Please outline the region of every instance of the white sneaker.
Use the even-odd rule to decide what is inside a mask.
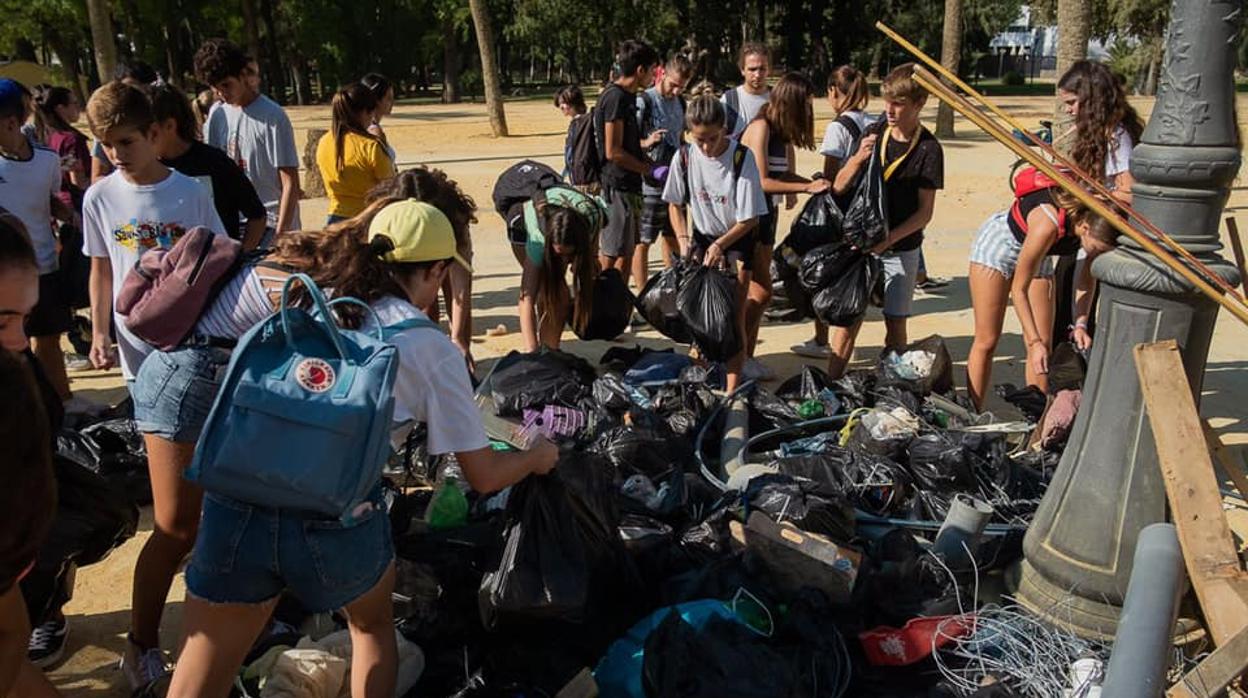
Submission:
[[[170,671],[170,667],[166,657],[159,648],[143,649],[127,635],[125,651],[119,665],[133,691],[143,688]]]
[[[66,353],[64,360],[66,370],[70,372],[79,372],[92,370],[93,366],[88,358],[80,354],[74,353]]]
[[[766,365],[754,358],[748,358],[745,362],[743,369],[743,377],[746,380],[763,381],[770,381],[776,379],[776,373]]]
[[[800,344],[791,346],[791,351],[796,355],[808,358],[825,359],[829,358],[831,354],[830,348],[825,344],[819,344],[813,338]]]

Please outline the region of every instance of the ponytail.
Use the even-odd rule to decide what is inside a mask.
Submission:
[[[844,101],[837,105],[838,115],[846,111],[861,110],[865,108],[869,101],[869,89],[865,76],[853,66],[843,65],[834,69],[828,79],[828,90],[834,90],[843,96]]]
[[[333,97],[331,106],[332,120],[332,131],[335,143],[335,157],[336,165],[340,170],[344,165],[343,143],[347,134],[352,133],[371,139],[376,138],[367,131],[369,124],[362,123],[362,113],[376,110],[378,102],[372,91],[362,84],[355,82],[340,88]]]
[[[699,85],[694,91],[696,95],[688,104],[686,111],[686,125],[690,130],[698,126],[724,127],[726,119],[726,113],[723,104],[703,85]]]

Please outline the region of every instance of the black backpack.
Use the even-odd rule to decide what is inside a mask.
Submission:
[[[569,164],[569,183],[579,186],[599,184],[604,157],[599,148],[596,123],[598,112],[596,106],[585,115],[574,119],[570,126],[571,158]]]
[[[494,186],[492,196],[495,210],[503,217],[510,229],[523,215],[522,205],[538,193],[553,186],[563,184],[563,180],[554,169],[540,162],[525,159],[511,166],[501,173]]]

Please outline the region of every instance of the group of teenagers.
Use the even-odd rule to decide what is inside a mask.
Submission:
[[[172,580],[186,562],[184,629],[167,696],[226,696],[252,643],[270,627],[277,598],[290,593],[310,612],[341,611],[352,637],[351,695],[392,696],[398,657],[392,616],[394,550],[383,505],[349,523],[205,493],[184,478],[237,340],[280,308],[283,286],[292,274],[305,274],[337,297],[355,297],[368,307],[336,305],[343,327],[365,329],[436,318],[444,294],[451,336],[415,325],[388,338],[399,355],[392,443],[398,449],[416,423],[426,425],[429,454],[454,454],[471,488],[488,494],[555,467],[557,448],[542,439],[526,452],[492,451],[471,389],[471,235],[477,206],[443,171],[421,167],[400,171],[380,123],[395,100],[392,85],[370,75],[334,95],[332,126],[315,153],[330,199],[330,216],[321,230],[302,230],[293,131],[282,109],[259,92],[254,63],[233,43],[213,39],[196,53],[196,73],[218,98],[199,119],[193,100],[151,76],[122,75],[98,89],[85,106],[86,121],[109,171],[100,172],[75,128],[83,106],[63,96],[34,103],[21,84],[0,80],[0,323],[3,439],[14,447],[3,459],[10,484],[0,504],[0,695],[57,696],[38,668],[56,662],[69,629],[61,609],[72,592],[72,573],[53,574],[55,590],[35,589],[42,537],[57,524],[51,457],[69,395],[63,360],[42,346],[66,330],[71,308],[60,289],[57,220],[81,230],[81,253],[88,258],[93,367],[120,366],[146,446],[155,523],[135,565],[130,624],[120,668],[135,689],[168,676],[171,662],[161,648],[160,621]],[[928,97],[904,65],[884,77],[882,118],[872,118],[865,76],[848,65],[832,71],[826,96],[837,113],[818,147],[825,167],[810,179],[796,173],[796,149],[815,149],[814,85],[800,73],[787,73],[772,85],[766,47],[746,45],[738,61],[745,82],[719,97],[702,88],[683,98],[693,69],[683,56],[664,61],[643,41],[625,41],[617,52],[614,78],[589,112],[578,89],[564,88],[554,101],[572,120],[568,142],[569,186],[546,189],[506,218],[508,238],[522,270],[519,309],[524,348],[558,347],[564,327],[588,324],[595,278],[610,267],[644,288],[650,245],[659,244],[669,265],[678,256],[728,271],[738,282],[737,326],[746,348],[726,364],[729,390],[746,378],[771,291],[770,265],[780,206],[795,207],[802,194],[846,197],[872,157],[881,159],[887,199],[888,238],[869,251],[883,260],[886,346],[903,348],[921,262],[921,244],[944,178],[941,146],[918,120]],[[1020,197],[982,225],[969,254],[976,337],[968,363],[968,389],[982,405],[1007,303],[1012,296],[1023,329],[1029,382],[1043,387],[1055,302],[1051,277],[1056,255],[1099,255],[1114,244],[1111,229],[1050,182]],[[184,344],[159,351],[132,334],[113,305],[128,273],[145,251],[167,247],[196,226],[236,238],[254,254],[223,283]],[[1059,94],[1075,119],[1073,159],[1129,200],[1127,160],[1142,127],[1115,77],[1097,63],[1079,62],[1059,81]],[[804,351],[826,351],[833,376],[845,372],[861,322],[849,327],[819,327]],[[592,128],[600,160],[595,182],[576,181],[575,140],[581,128]],[[1073,340],[1086,348],[1092,281],[1083,264]],[[25,127],[31,111],[51,109],[33,135]]]
[[[589,307],[576,296],[593,288],[593,275],[610,267],[630,276],[638,292],[646,286],[651,245],[660,244],[666,266],[679,257],[730,271],[738,281],[737,325],[745,348],[726,365],[729,391],[745,379],[775,378],[755,357],[759,329],[772,295],[771,263],[776,244],[779,208],[796,208],[802,195],[829,195],[844,208],[873,158],[879,158],[889,234],[869,252],[881,260],[886,349],[904,349],[916,292],[928,282],[921,246],[945,177],[940,141],[919,122],[929,94],[912,78],[913,64],[898,66],[881,81],[882,115],[871,115],[867,77],[850,65],[831,71],[825,95],[835,114],[817,145],[813,105],[817,89],[803,73],[788,72],[772,85],[769,50],[761,44],[745,44],[738,57],[743,83],[718,96],[704,83],[685,95],[693,70],[690,61],[678,53],[665,62],[643,41],[627,41],[618,52],[614,79],[589,111],[580,88],[568,85],[555,95],[555,106],[571,119],[565,151],[568,182],[586,198],[594,197],[605,216],[594,247],[583,242],[594,234],[558,238],[542,260],[516,252],[530,278],[560,287],[553,293],[537,282],[531,291],[551,308],[539,334],[528,330],[523,288],[521,318],[527,347],[557,346],[570,308]],[[1070,337],[1082,351],[1089,347],[1095,285],[1088,261],[1115,246],[1116,231],[1053,181],[1029,168],[1010,175],[1015,199],[982,225],[969,251],[969,274],[976,333],[968,361],[967,389],[974,404],[981,407],[991,384],[992,359],[1002,333],[1006,307],[1013,299],[1027,349],[1027,384],[1045,387],[1049,353],[1055,341],[1054,319],[1059,302],[1054,276],[1059,257],[1078,257]],[[1060,78],[1057,92],[1075,127],[1065,135],[1073,161],[1085,172],[1100,173],[1118,203],[1130,204],[1130,154],[1144,126],[1128,102],[1121,81],[1100,62],[1079,61]],[[816,319],[814,337],[791,351],[812,358],[827,358],[830,377],[841,377],[852,359],[861,322],[831,329]],[[584,181],[580,142],[585,129],[598,139],[602,168],[595,181]],[[816,150],[823,156],[823,168],[808,178],[796,172],[796,150]],[[525,229],[513,225],[508,231],[517,250],[525,245]],[[562,280],[567,266],[573,268],[574,288],[570,295]]]

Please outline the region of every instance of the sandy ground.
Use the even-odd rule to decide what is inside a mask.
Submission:
[[[482,104],[399,106],[383,125],[397,150],[400,168],[422,163],[445,169],[483,207],[474,234],[476,278],[474,292],[474,356],[484,365],[520,345],[515,307],[518,268],[504,241],[502,220],[491,210],[489,193],[498,172],[521,158],[533,158],[561,168],[565,121],[546,99],[507,104],[511,138],[493,139]],[[1007,174],[1013,155],[961,119],[957,125],[960,138],[945,143],[946,187],[937,199],[934,221],[928,229],[925,251],[930,273],[953,279],[949,287],[937,293],[919,295],[909,330],[913,339],[937,332],[945,337],[956,361],[964,361],[973,333],[966,275],[969,244],[981,221],[1008,202]],[[128,622],[132,568],[151,525],[150,510],[145,511],[140,534],[103,562],[79,572],[75,597],[66,609],[72,623],[66,661],[51,674],[54,682],[67,696],[127,696],[122,676],[115,668]],[[1248,343],[1248,328],[1222,314],[1210,351],[1201,409],[1241,458],[1248,445],[1248,424],[1244,423],[1243,397],[1248,386],[1244,348]],[[810,337],[809,325],[764,325],[757,355],[784,377],[797,372],[805,361],[789,352],[789,347]],[[1011,312],[1007,318],[994,381],[1021,383],[1023,348],[1017,322]],[[122,392],[117,373],[86,373],[75,376],[74,388],[82,395],[99,400],[118,400]],[[180,634],[183,587],[180,575],[172,590],[164,624],[163,646],[172,650]],[[1041,98],[1003,98],[1001,105],[1029,125],[1048,115],[1051,101]],[[869,316],[861,335],[857,360],[862,364],[877,354],[883,338],[883,324],[877,312]],[[328,126],[327,106],[290,109],[301,149],[307,128]],[[611,344],[602,342],[579,342],[569,334],[564,347],[595,360]],[[311,226],[324,219],[327,203],[322,199],[302,202],[303,221]],[[1238,182],[1231,196],[1230,211],[1248,210],[1248,187]],[[816,153],[799,154],[799,172],[812,172],[822,165]],[[622,341],[661,345],[667,341],[650,330]],[[816,106],[819,133],[833,116],[823,101]],[[505,336],[486,338],[484,331],[501,324],[510,330]],[[1239,115],[1248,117],[1248,97],[1240,96]],[[923,116],[929,127],[934,121],[934,108]],[[1146,114],[1152,103],[1142,100],[1137,106]],[[787,212],[780,231],[795,213]]]

